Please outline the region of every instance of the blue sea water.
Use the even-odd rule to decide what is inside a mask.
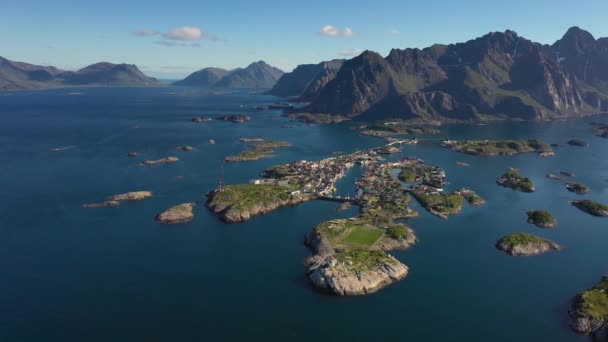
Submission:
[[[409,277],[375,294],[362,297],[335,297],[315,292],[306,281],[302,260],[310,253],[303,244],[303,235],[323,220],[357,215],[357,207],[338,213],[336,203],[315,201],[271,213],[240,224],[223,224],[202,205],[195,209],[196,218],[190,223],[169,226],[156,223],[153,216],[172,205],[205,198],[205,193],[218,186],[222,158],[243,150],[242,136],[287,140],[294,146],[279,150],[274,157],[253,162],[225,164],[226,183],[246,182],[268,166],[300,159],[322,159],[337,151],[350,152],[383,144],[383,140],[359,135],[349,123],[337,125],[303,125],[290,129],[280,127],[290,122],[275,111],[256,111],[251,108],[278,100],[274,97],[244,93],[212,95],[185,88],[163,87],[159,88],[94,88],[0,93],[0,271],[0,341],[170,341],[275,340],[308,341],[315,339],[342,341],[385,340],[436,341],[588,341],[568,329],[567,312],[572,295],[596,283],[608,270],[608,220],[582,213],[568,203],[574,198],[589,198],[608,204],[608,141],[591,135],[589,123],[602,117],[546,123],[507,123],[483,126],[457,125],[442,127],[440,135],[405,148],[398,157],[415,156],[447,169],[449,190],[464,186],[474,189],[489,202],[485,207],[465,207],[463,213],[445,220],[432,216],[413,203],[422,216],[408,221],[420,240],[412,249],[391,253],[410,267]],[[438,146],[441,138],[538,138],[548,143],[560,143],[555,158],[541,158],[534,154],[505,157],[476,157],[457,153]],[[494,249],[495,240],[511,232],[527,232],[552,239],[562,245],[564,250],[530,258],[512,258]],[[110,195],[137,190],[153,190],[153,199],[112,208],[84,209],[80,204],[101,201]],[[495,179],[509,167],[517,167],[536,184],[537,192],[528,194],[496,186]],[[568,192],[563,184],[546,178],[544,174],[570,171],[593,191],[583,197]],[[526,210],[547,208],[560,221],[559,228],[544,231],[526,223]],[[248,113],[253,119],[241,125],[219,121],[197,124],[190,121],[193,116]],[[138,162],[173,155],[181,159],[175,164],[141,167]],[[340,193],[352,193],[357,172],[355,168],[340,184]],[[591,146],[582,149],[564,144],[571,138],[585,139]],[[193,152],[175,151],[176,145],[193,145]],[[49,152],[49,148],[75,146],[60,152]],[[141,153],[137,158],[126,157],[131,150]],[[471,167],[457,167],[456,161],[468,162]]]

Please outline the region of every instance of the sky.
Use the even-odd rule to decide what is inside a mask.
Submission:
[[[197,0],[145,1],[117,0],[95,1],[73,0],[0,0],[0,56],[13,60],[45,65],[53,65],[63,69],[75,70],[100,61],[135,64],[148,75],[164,79],[181,78],[196,70],[211,66],[229,69],[245,66],[261,59],[288,72],[300,64],[316,63],[337,58],[350,58],[365,50],[374,50],[385,56],[393,48],[423,48],[438,42],[446,44],[466,41],[490,32],[510,29],[533,41],[550,44],[561,37],[570,26],[578,26],[589,31],[596,37],[608,37],[608,0],[504,0],[400,1],[378,0],[374,1],[336,0],[317,1],[267,0]]]

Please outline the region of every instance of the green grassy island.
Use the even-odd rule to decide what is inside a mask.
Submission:
[[[571,326],[574,330],[580,333],[589,334],[597,333],[602,329],[608,332],[608,276],[604,276],[598,284],[591,288],[579,294],[574,298],[570,312],[571,320],[572,318]]]
[[[462,141],[446,140],[441,145],[459,152],[475,155],[487,156],[504,155],[513,155],[521,153],[536,152],[540,154],[553,152],[550,146],[538,140],[533,139],[531,140],[506,140],[502,141],[482,140],[474,140]]]
[[[579,209],[588,213],[595,216],[608,217],[608,206],[600,203],[589,200],[575,200],[570,203]]]
[[[420,134],[436,134],[440,131],[432,127],[420,126],[411,126],[404,122],[398,121],[392,122],[382,122],[374,124],[359,127],[359,130],[362,135],[374,136],[383,138],[392,136]]]
[[[241,141],[250,142],[254,142],[248,146],[250,146],[250,148],[241,152],[237,155],[225,157],[225,161],[230,162],[235,162],[254,161],[266,157],[270,156],[274,153],[276,148],[287,147],[291,145],[287,142],[283,141],[262,141],[255,138],[242,138]],[[255,139],[257,140],[248,140],[250,139]]]
[[[524,192],[532,192],[536,191],[535,187],[530,179],[521,175],[517,169],[511,169],[497,179],[497,184],[506,187],[512,188],[512,189]]]
[[[590,192],[590,190],[586,185],[579,183],[568,183],[566,186],[567,190],[574,193],[579,194],[584,194]]]
[[[560,246],[553,242],[530,234],[522,233],[515,233],[503,237],[497,241],[496,248],[507,253],[508,254],[514,256],[528,256],[541,254],[553,250],[559,250]]]
[[[296,194],[291,194],[289,188],[281,186],[269,184],[237,184],[225,186],[210,193],[207,205],[210,209],[220,216],[221,219],[227,222],[239,222],[248,220],[253,216],[262,214],[280,207],[297,204],[315,198],[315,196]]]
[[[527,211],[528,218],[527,222],[535,225],[542,228],[552,228],[556,227],[558,223],[556,219],[554,218],[552,214],[545,210],[536,210],[532,211]]]
[[[464,202],[464,198],[462,195],[453,193],[449,194],[441,193],[437,193],[429,194],[416,191],[411,191],[412,194],[421,205],[431,213],[440,217],[446,218],[450,215],[453,215],[461,212]]]

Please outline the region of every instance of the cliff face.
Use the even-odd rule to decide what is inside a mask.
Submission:
[[[447,45],[436,45],[423,49],[393,49],[386,58],[368,51],[344,63],[335,77],[322,88],[313,102],[302,110],[307,112],[339,115],[369,119],[399,118],[422,121],[475,121],[491,119],[518,119],[535,120],[588,114],[608,110],[608,39],[595,39],[589,33],[577,28],[571,28],[564,37],[552,46],[538,44],[519,36],[513,31],[497,32],[463,43]]]
[[[86,86],[146,86],[160,84],[157,80],[149,77],[142,73],[135,65],[106,63],[106,62],[94,64],[76,71],[66,71],[55,68],[56,67],[34,65],[20,62],[14,62],[0,57],[0,90],[37,89],[79,85]]]
[[[284,74],[267,94],[286,97],[297,97],[297,101],[308,102],[315,99],[321,89],[330,81],[334,78],[342,64],[344,60],[334,60],[313,64],[308,64],[300,65],[291,72]]]

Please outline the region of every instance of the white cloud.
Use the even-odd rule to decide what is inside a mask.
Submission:
[[[132,34],[138,37],[144,37],[155,36],[161,33],[157,31],[150,29],[140,29],[132,32]]]
[[[201,29],[197,27],[191,27],[185,26],[183,27],[176,28],[164,34],[163,33],[163,37],[170,40],[187,41],[197,41],[203,39],[205,35]]]
[[[334,26],[330,25],[326,25],[320,29],[319,34],[323,36],[334,37],[351,37],[355,35],[355,34],[351,28],[347,27],[343,28],[342,30]]]
[[[348,57],[352,57],[357,56],[363,52],[365,50],[359,49],[343,49],[345,50],[341,50],[339,53],[340,56]]]
[[[396,29],[393,29],[386,31],[385,34],[390,35],[397,35],[401,34],[400,30]]]

